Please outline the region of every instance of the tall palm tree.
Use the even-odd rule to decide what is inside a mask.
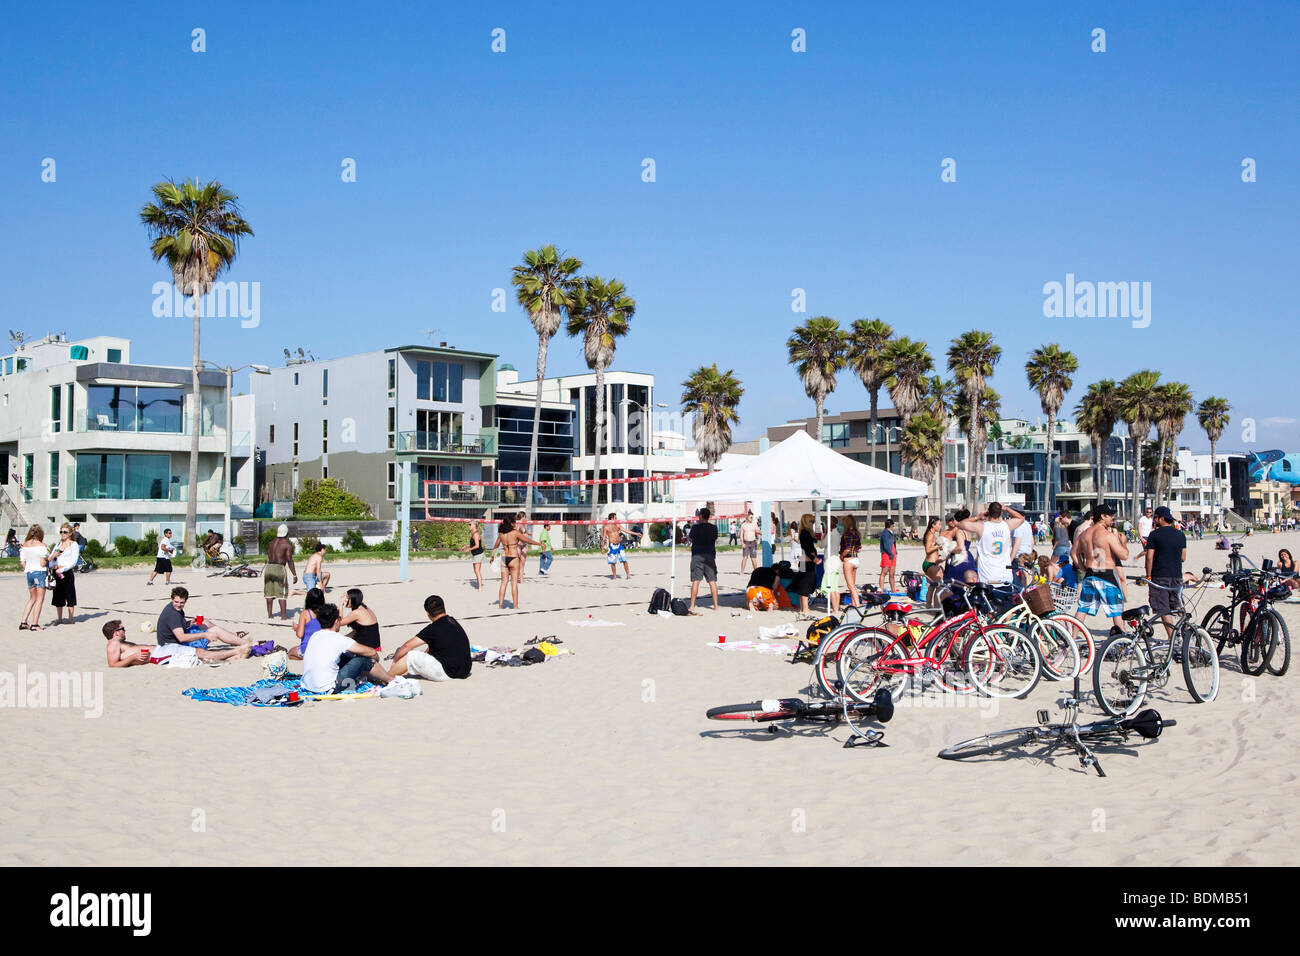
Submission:
[[[900,453],[903,463],[910,468],[913,477],[930,485],[942,464],[944,424],[937,416],[928,410],[922,410],[911,416],[903,428]],[[940,513],[942,513],[942,491],[940,491]]]
[[[1176,441],[1184,426],[1186,416],[1195,410],[1195,403],[1190,389],[1185,383],[1171,382],[1157,386],[1157,413],[1155,424],[1160,441],[1159,461],[1165,461],[1166,449],[1176,461]],[[1156,502],[1164,501],[1169,492],[1169,483],[1165,479],[1165,472],[1163,468],[1157,475]]]
[[[192,179],[179,184],[173,181],[158,182],[150,189],[155,200],[141,207],[139,215],[151,239],[150,250],[154,261],[165,260],[182,295],[191,296],[194,306],[192,352],[191,407],[191,441],[183,547],[187,554],[193,548],[197,519],[199,441],[201,428],[200,351],[201,302],[220,273],[230,268],[238,252],[239,239],[253,235],[252,227],[239,215],[238,197],[215,180],[202,184]],[[223,477],[229,495],[230,475]]]
[[[802,326],[794,329],[787,343],[789,363],[796,366],[808,396],[816,402],[816,439],[822,441],[825,397],[836,388],[836,373],[845,367],[845,335],[836,319],[823,316],[809,318]]]
[[[1158,413],[1156,392],[1159,382],[1159,373],[1148,369],[1133,373],[1119,384],[1119,404],[1120,418],[1127,424],[1132,448],[1134,483],[1130,512],[1130,521],[1136,526],[1142,489],[1141,447],[1148,439],[1152,422]]]
[[[928,387],[928,373],[932,371],[934,364],[925,342],[903,337],[890,343],[887,352],[890,374],[886,381],[892,402],[905,424],[909,418],[920,410]]]
[[[513,267],[511,283],[516,287],[518,301],[525,311],[538,336],[537,385],[528,474],[530,484],[536,479],[542,398],[542,384],[545,374],[549,341],[558,331],[562,317],[570,305],[578,284],[576,275],[582,264],[578,258],[563,256],[552,243],[538,249],[525,252],[522,263]],[[530,490],[527,495],[526,514],[531,517],[535,496]]]
[[[681,400],[684,413],[694,415],[693,433],[699,457],[710,472],[732,443],[731,425],[739,422],[736,408],[745,390],[731,369],[721,374],[715,364],[708,367],[700,366],[682,384],[684,389]]]
[[[880,390],[891,373],[886,352],[893,335],[892,327],[880,319],[856,319],[847,334],[846,359],[849,367],[856,372],[869,396],[869,432],[872,449],[872,466],[877,465],[875,447],[878,428],[878,398]],[[870,537],[872,533],[874,502],[867,502],[865,537]]]
[[[969,425],[982,435],[986,434],[987,424],[981,416],[981,397],[984,391],[987,377],[993,374],[994,367],[1000,359],[1001,349],[993,341],[991,333],[972,330],[952,340],[947,353],[947,364],[966,400],[967,407],[974,410],[974,417]],[[970,454],[968,463],[967,499],[972,505],[976,503],[976,483],[979,477],[981,463],[976,455]],[[973,432],[965,429],[969,437]]]
[[[954,383],[939,376],[931,376],[926,379],[926,394],[921,411],[931,414],[940,422],[942,429],[942,436],[946,436],[953,413],[953,407],[958,393]],[[939,464],[940,479],[938,486],[938,512],[941,518],[946,508],[943,474],[944,466],[941,446],[941,456]]]
[[[1211,396],[1203,400],[1197,408],[1197,415],[1199,423],[1206,433],[1211,445],[1212,485],[1216,514],[1216,518],[1222,507],[1218,492],[1217,463],[1217,443],[1230,421],[1229,414],[1231,407],[1227,399]]]
[[[598,276],[582,277],[580,285],[573,292],[568,310],[567,333],[572,336],[582,336],[584,357],[589,368],[596,372],[596,414],[594,475],[599,480],[601,451],[606,439],[605,418],[604,372],[612,363],[617,338],[626,335],[636,308],[635,300],[627,295],[624,284],[617,279],[605,280]],[[600,507],[600,485],[593,485],[593,516],[598,515]]]
[[[990,434],[989,421],[1000,432],[997,421],[1000,415],[1000,395],[990,387],[985,386],[974,406],[964,391],[958,394],[954,404],[954,414],[959,426],[968,438],[970,457],[982,467],[983,462]],[[975,499],[970,499],[969,504],[976,504]]]
[[[1118,386],[1114,380],[1104,379],[1089,386],[1085,394],[1076,407],[1075,411],[1077,427],[1088,434],[1094,451],[1094,461],[1096,473],[1096,504],[1102,503],[1104,498],[1105,463],[1104,458],[1105,445],[1111,436],[1119,419],[1118,404]]]
[[[1025,369],[1030,387],[1037,391],[1042,409],[1048,420],[1046,441],[1047,453],[1047,469],[1045,495],[1046,513],[1054,512],[1054,501],[1052,484],[1053,462],[1055,458],[1054,436],[1057,415],[1064,401],[1065,393],[1069,391],[1073,383],[1072,377],[1078,370],[1077,357],[1071,352],[1062,349],[1056,344],[1050,344],[1035,349],[1026,364]]]
[[[1162,479],[1170,479],[1176,463],[1176,457],[1163,441],[1154,440],[1145,443],[1142,452],[1142,469],[1144,477],[1158,490],[1154,500],[1158,503],[1160,499],[1159,494]]]

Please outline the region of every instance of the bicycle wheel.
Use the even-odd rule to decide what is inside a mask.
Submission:
[[[1227,605],[1216,605],[1209,610],[1203,618],[1200,626],[1207,632],[1216,644],[1216,653],[1221,655],[1231,636],[1232,627],[1231,610]]]
[[[1277,629],[1267,615],[1261,611],[1253,615],[1247,624],[1242,636],[1241,657],[1241,669],[1244,675],[1257,676],[1265,671],[1276,646]]]
[[[937,684],[946,691],[962,695],[975,693],[977,689],[966,668],[965,651],[968,641],[979,632],[973,624],[969,623],[958,629],[955,639],[945,635],[941,635],[930,642],[925,649],[926,653],[939,659],[935,679]],[[950,638],[953,644],[945,657],[939,658]]]
[[[1093,682],[1095,697],[1102,710],[1112,717],[1128,716],[1140,706],[1146,694],[1148,683],[1146,676],[1147,656],[1140,642],[1132,636],[1122,634],[1113,636],[1102,645],[1093,672]]]
[[[1266,666],[1269,673],[1276,676],[1283,676],[1289,668],[1290,656],[1290,646],[1289,631],[1284,618],[1271,607],[1267,612],[1273,622],[1276,633],[1276,641],[1273,652]]]
[[[1182,666],[1187,688],[1196,702],[1203,703],[1211,701],[1216,697],[1219,684],[1219,666],[1213,640],[1205,629],[1193,626],[1189,621],[1182,629]]]
[[[839,655],[838,668],[841,690],[854,700],[863,703],[872,703],[877,690],[884,688],[895,692],[903,680],[905,675],[886,669],[887,662],[899,659],[894,645],[895,638],[885,630],[865,629],[847,643]]]
[[[1079,674],[1086,674],[1091,669],[1095,655],[1095,647],[1092,634],[1085,624],[1073,615],[1065,612],[1057,612],[1047,619],[1063,629],[1071,637],[1077,649],[1079,658]]]
[[[202,569],[206,564],[205,557],[201,554],[199,554],[194,556],[191,563],[192,568],[197,569]]]
[[[775,720],[796,716],[785,700],[772,699],[742,704],[727,705],[709,709],[706,713],[707,719],[724,720]]]
[[[1042,671],[1042,662],[1033,639],[1018,629],[1000,625],[985,628],[967,642],[965,659],[966,671],[977,688],[988,697],[1023,698],[1036,686]]]
[[[1043,678],[1050,681],[1073,680],[1080,668],[1078,648],[1063,625],[1056,624],[1052,619],[1031,618],[1024,621],[1020,630],[1026,631],[1035,642],[1041,658],[1043,667]]]
[[[942,750],[937,754],[940,759],[957,760],[986,755],[1019,747],[1035,739],[1036,733],[1034,728],[1018,728],[1008,730],[998,731],[958,743]]]
[[[837,628],[821,639],[813,661],[814,680],[823,694],[828,697],[836,696],[839,692],[839,679],[838,662],[840,654],[849,639],[865,629],[856,624]]]

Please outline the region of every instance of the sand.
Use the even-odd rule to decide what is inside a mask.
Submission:
[[[184,671],[154,666],[107,670],[100,626],[120,616],[135,636],[140,621],[155,621],[168,590],[144,585],[148,570],[100,570],[78,580],[82,614],[77,623],[29,635],[14,628],[0,645],[0,675],[79,671],[102,676],[102,715],[88,719],[84,708],[1,708],[0,863],[9,864],[529,864],[953,863],[958,864],[1272,864],[1292,862],[1300,825],[1286,811],[1297,795],[1295,756],[1300,715],[1296,676],[1242,678],[1235,653],[1225,659],[1218,700],[1194,705],[1176,674],[1149,702],[1179,723],[1158,742],[1102,752],[1105,780],[1082,770],[1073,756],[956,762],[935,759],[939,748],[990,729],[1033,723],[1035,709],[1052,708],[1064,685],[1041,683],[1027,701],[980,701],[937,694],[899,708],[882,748],[844,750],[847,730],[811,726],[781,736],[704,719],[708,707],[800,693],[811,670],[778,656],[710,648],[718,634],[745,641],[791,613],[732,617],[732,607],[668,621],[644,613],[652,588],[666,581],[667,555],[633,551],[633,579],[609,582],[600,558],[559,558],[544,579],[530,560],[521,599],[527,611],[499,610],[469,585],[470,567],[464,561],[415,562],[410,583],[396,583],[396,563],[335,562],[333,598],[358,585],[381,621],[386,652],[421,627],[423,597],[439,592],[478,645],[518,644],[535,635],[556,635],[576,654],[528,668],[475,668],[470,680],[425,685],[419,699],[322,702],[284,710],[194,702],[180,694],[185,687],[247,684],[262,674],[256,660]],[[184,569],[174,576],[192,591],[188,611],[288,644],[288,624],[264,622],[260,580],[221,579]],[[1257,535],[1245,542],[1254,561],[1300,543],[1300,535]],[[721,557],[724,604],[739,604],[738,553]],[[22,579],[0,576],[7,621],[15,622],[22,604]],[[1188,568],[1225,565],[1208,540],[1191,544]],[[575,627],[590,614],[625,627]],[[1300,614],[1289,604],[1282,611],[1300,640]],[[903,549],[901,567],[918,567],[919,549]],[[686,590],[687,560],[678,560],[678,595]]]

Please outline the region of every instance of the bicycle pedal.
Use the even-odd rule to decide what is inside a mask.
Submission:
[[[1043,709],[1039,709],[1036,713],[1038,723],[1044,725],[1048,724],[1050,721],[1050,714],[1048,710]]]

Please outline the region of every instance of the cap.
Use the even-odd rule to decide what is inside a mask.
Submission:
[[[1116,512],[1112,506],[1104,503],[1096,506],[1095,511],[1098,516],[1113,516]]]
[[[1170,509],[1165,506],[1160,506],[1154,510],[1154,517],[1173,523],[1175,520]]]
[[[277,529],[277,537],[287,537],[289,532],[286,524],[280,524]]]

